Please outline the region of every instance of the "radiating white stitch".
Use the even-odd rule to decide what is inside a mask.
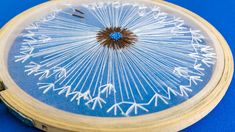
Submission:
[[[70,101],[77,101],[77,105],[80,105],[81,98],[87,102],[84,104],[93,110],[101,108],[109,102],[109,97],[113,98],[114,104],[105,111],[109,113],[111,110],[116,117],[119,111],[121,115],[129,116],[132,114],[138,115],[139,111],[149,112],[148,107],[152,102],[156,108],[159,104],[159,101],[167,105],[173,96],[189,97],[189,94],[193,91],[191,87],[203,81],[202,77],[206,74],[203,65],[210,67],[216,63],[216,54],[211,46],[202,44],[205,38],[202,34],[200,30],[194,30],[185,26],[185,21],[178,17],[171,16],[164,12],[158,7],[154,6],[149,10],[147,6],[138,4],[122,3],[117,1],[106,3],[94,3],[90,5],[82,5],[105,27],[118,26],[129,29],[135,33],[138,37],[138,41],[130,48],[118,50],[114,50],[99,46],[96,40],[96,33],[101,29],[93,25],[86,24],[71,18],[71,11],[75,11],[74,7],[69,6],[72,10],[67,12],[59,9],[24,29],[28,32],[21,34],[24,39],[20,51],[20,55],[15,56],[15,61],[24,63],[31,58],[29,64],[25,66],[27,75],[33,74],[39,76],[39,80],[44,80],[54,77],[56,78],[54,83],[38,83],[39,89],[43,89],[43,94],[45,94],[50,90],[56,92],[60,95],[65,94],[65,97],[71,97]],[[42,62],[34,62],[33,58],[43,57]],[[182,79],[188,80],[188,85],[183,85],[180,83]],[[142,97],[149,94],[152,96],[148,101]],[[122,105],[130,105],[127,110],[122,109]],[[107,80],[103,81],[102,79],[105,75],[105,71],[107,71]],[[90,77],[91,81],[87,88],[86,83]],[[57,85],[61,85],[65,82],[65,86],[57,87]],[[128,10],[123,9],[124,6],[128,6]],[[148,86],[148,90],[144,84]]]

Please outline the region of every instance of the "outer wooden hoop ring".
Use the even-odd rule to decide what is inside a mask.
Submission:
[[[226,42],[220,33],[212,26],[207,22],[198,16],[182,8],[172,4],[165,2],[161,1],[161,3],[179,10],[191,16],[207,27],[216,37],[222,48],[224,53],[224,63],[225,67],[222,75],[219,82],[211,93],[197,104],[191,103],[195,106],[192,106],[187,110],[183,113],[178,112],[175,115],[165,119],[160,119],[157,121],[148,122],[148,123],[144,125],[138,124],[128,124],[128,120],[126,126],[125,124],[113,126],[112,125],[115,120],[112,123],[112,119],[104,125],[97,122],[90,124],[85,124],[83,123],[96,118],[91,118],[87,119],[83,116],[77,121],[71,120],[71,122],[65,122],[68,120],[63,120],[63,115],[61,119],[55,116],[59,110],[51,110],[52,108],[48,106],[42,105],[39,110],[37,106],[42,104],[38,101],[37,101],[25,93],[21,90],[17,90],[18,94],[16,95],[14,90],[8,89],[0,93],[0,95],[3,101],[18,112],[27,117],[33,120],[35,127],[45,130],[52,131],[65,131],[63,130],[72,131],[92,132],[99,131],[103,131],[107,132],[120,131],[136,132],[149,131],[176,131],[184,128],[192,124],[197,121],[203,117],[213,109],[222,98],[226,91],[229,85],[233,75],[234,67],[232,55],[230,50]],[[0,38],[9,31],[7,29],[18,20],[29,12],[38,9],[35,7],[23,13],[11,21],[3,28],[1,33]],[[5,77],[1,76],[3,80],[7,87],[13,84],[11,81],[6,81]],[[0,71],[3,75],[7,70],[0,66]],[[51,112],[49,116],[47,111],[49,108]],[[142,116],[142,119],[149,117],[147,116]],[[42,7],[46,4],[41,5],[36,7]],[[27,101],[24,99],[33,99]],[[25,97],[19,96],[20,94]],[[3,56],[3,52],[1,55],[0,56]],[[15,88],[17,86],[14,84]]]

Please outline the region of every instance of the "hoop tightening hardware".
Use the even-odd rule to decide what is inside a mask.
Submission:
[[[0,81],[0,92],[5,90],[6,89],[4,84],[3,81]],[[0,103],[2,103],[1,97],[0,99]]]
[[[0,91],[2,91],[6,89],[5,85],[4,85],[3,81],[0,81]]]

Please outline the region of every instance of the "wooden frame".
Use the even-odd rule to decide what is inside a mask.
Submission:
[[[194,123],[205,116],[207,114],[217,105],[224,95],[231,81],[234,69],[233,60],[232,55],[227,43],[219,32],[207,22],[200,17],[189,11],[178,6],[162,1],[158,1],[158,4],[174,9],[178,12],[183,14],[198,23],[206,32],[211,33],[211,37],[213,37],[215,42],[219,44],[215,46],[218,56],[217,72],[213,74],[212,78],[205,88],[196,95],[187,101],[174,107],[155,114],[150,114],[142,116],[125,118],[102,118],[85,116],[73,114],[59,110],[44,104],[31,97],[18,87],[10,77],[7,71],[6,58],[5,54],[8,50],[10,46],[5,43],[10,36],[11,31],[16,27],[15,23],[23,20],[29,14],[40,9],[46,8],[46,6],[61,1],[57,0],[55,1],[50,1],[35,7],[17,16],[6,25],[3,28],[0,34],[0,74],[1,79],[6,86],[6,90],[0,92],[1,99],[12,109],[29,119],[33,121],[34,126],[45,131],[68,131],[95,132],[100,131],[104,132],[123,131],[133,132],[154,131],[175,131],[180,130]]]

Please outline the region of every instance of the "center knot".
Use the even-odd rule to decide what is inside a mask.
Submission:
[[[117,41],[121,39],[122,38],[122,34],[119,32],[113,32],[111,33],[110,33],[109,37],[114,40]]]
[[[98,32],[96,38],[97,36],[97,40],[101,45],[106,46],[109,48],[118,49],[126,48],[130,46],[135,44],[137,40],[137,36],[132,32],[126,28],[116,27],[109,27],[111,28],[106,28]]]

